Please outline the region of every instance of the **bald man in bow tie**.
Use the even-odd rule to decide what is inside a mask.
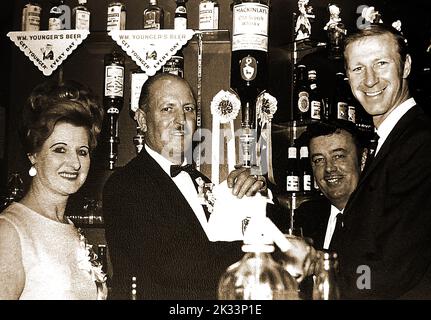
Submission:
[[[226,268],[241,257],[240,244],[236,242],[213,242],[209,240],[207,209],[199,199],[197,188],[204,183],[210,183],[209,179],[194,168],[192,159],[187,159],[187,155],[192,155],[192,140],[196,127],[196,103],[190,86],[183,78],[166,73],[161,73],[149,78],[142,88],[136,119],[140,127],[145,131],[145,146],[140,153],[123,168],[113,173],[105,185],[103,195],[103,207],[106,224],[106,236],[113,268],[113,298],[130,299],[131,277],[136,276],[138,284],[137,299],[216,299],[218,280]],[[251,175],[249,169],[239,168],[228,176],[227,182],[234,195],[240,198],[266,191],[266,182],[263,176]]]

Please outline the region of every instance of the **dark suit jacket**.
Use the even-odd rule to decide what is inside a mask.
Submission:
[[[122,299],[130,299],[131,276],[136,276],[138,283],[138,299],[216,299],[218,280],[229,265],[240,259],[242,255],[239,242],[210,242],[191,208],[175,184],[151,156],[143,149],[140,154],[124,167],[113,173],[105,185],[103,195],[103,207],[106,224],[106,237],[113,269],[113,298]]]
[[[295,210],[294,223],[295,227],[298,227],[302,228],[303,236],[308,237],[313,239],[313,247],[319,250],[323,249],[327,226],[330,215],[331,205],[328,199],[324,197],[320,197],[315,199],[302,203],[300,207]]]
[[[431,122],[419,107],[415,106],[404,115],[395,126],[368,169],[362,175],[355,191],[350,198],[344,212],[345,227],[333,247],[339,252],[342,298],[350,298],[392,299],[397,298],[431,298]],[[369,273],[363,270],[364,266],[370,270],[370,289],[358,289],[367,282],[361,277]]]

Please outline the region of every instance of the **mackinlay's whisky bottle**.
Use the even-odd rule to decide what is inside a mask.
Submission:
[[[268,29],[269,11],[268,2],[265,0],[235,0],[233,6],[233,21],[232,44],[231,79],[231,88],[235,90],[240,97],[243,110],[243,117],[242,126],[245,127],[249,126],[254,128],[255,124],[255,105],[258,94],[266,88],[267,77],[268,41]]]

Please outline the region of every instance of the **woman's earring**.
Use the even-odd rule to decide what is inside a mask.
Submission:
[[[29,176],[33,177],[36,176],[37,172],[36,168],[35,168],[33,164],[30,168],[28,174],[29,172]]]

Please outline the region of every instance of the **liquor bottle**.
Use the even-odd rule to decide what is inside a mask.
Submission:
[[[298,300],[298,292],[297,283],[287,271],[277,262],[273,260],[271,254],[274,250],[274,245],[272,240],[257,228],[254,232],[250,229],[259,222],[254,222],[253,218],[247,228],[244,237],[242,249],[244,253],[242,259],[228,267],[219,280],[218,291],[218,299],[223,300]]]
[[[340,297],[339,289],[337,281],[337,277],[338,259],[336,253],[330,253],[326,252],[324,253],[319,253],[318,256],[319,262],[317,266],[317,270],[315,272],[316,275],[314,280],[313,293],[313,300],[338,300]]]
[[[336,73],[335,91],[331,99],[330,104],[329,116],[331,119],[342,120],[348,120],[348,107],[347,98],[345,94],[345,83],[344,81],[345,75],[341,72]]]
[[[181,48],[162,66],[162,72],[171,73],[184,78],[184,56]],[[187,27],[187,12],[185,4],[185,0],[176,0],[177,6],[175,13],[174,29],[178,30],[185,30]]]
[[[150,0],[149,6],[144,10],[143,15],[143,29],[163,29],[164,27],[164,10],[159,6],[158,5],[157,0]]]
[[[63,1],[55,1],[52,6],[49,12],[48,29],[49,30],[61,30],[62,28],[62,22],[61,17],[63,13],[62,8],[61,10],[60,6],[63,5]]]
[[[268,31],[269,9],[267,1],[261,0],[235,0],[233,7],[232,55],[231,68],[231,88],[236,90],[239,94],[238,89],[244,87],[252,87],[256,88],[257,94],[266,89],[268,68],[267,66],[268,56]]]
[[[137,133],[136,134],[133,138],[133,143],[135,147],[136,154],[139,154],[143,148],[145,143],[145,135],[141,128],[138,126],[136,129]]]
[[[219,28],[219,13],[220,9],[219,4],[217,0],[213,0],[214,5],[213,18],[213,28],[214,30],[218,30]]]
[[[214,29],[214,1],[210,0],[201,0],[199,4],[199,30],[209,30]]]
[[[104,61],[105,71],[104,94],[104,105],[109,123],[109,136],[108,140],[109,146],[108,167],[110,170],[114,170],[118,154],[117,150],[119,141],[118,128],[118,120],[119,114],[123,106],[124,96],[124,56],[114,49],[110,54],[105,55]]]
[[[347,106],[347,120],[351,122],[356,123],[356,102],[355,97],[354,99],[349,83],[347,76],[344,79],[344,89],[346,98]]]
[[[29,1],[24,7],[22,13],[22,25],[21,30],[24,31],[39,31],[40,29],[40,20],[42,8],[39,4],[33,1]]]
[[[296,71],[296,77],[294,93],[294,120],[301,122],[306,121],[310,119],[310,110],[309,91],[308,82],[307,69],[305,65],[298,65]]]
[[[148,78],[148,76],[143,72],[141,68],[137,68],[133,70],[132,70],[130,74],[130,86],[131,90],[130,99],[130,105],[131,117],[134,118],[136,110],[139,108],[139,101],[142,87]]]
[[[78,6],[74,7],[72,11],[72,29],[86,30],[90,30],[90,12],[86,6],[87,0],[78,0]]]
[[[187,13],[186,4],[187,0],[175,0],[176,2],[176,8],[174,18],[174,29],[177,30],[183,30],[187,29]]]
[[[300,162],[301,184],[301,188],[304,193],[308,193],[312,192],[313,175],[309,157],[309,153],[308,148],[307,146],[301,146],[300,151]]]
[[[287,176],[286,181],[286,191],[289,192],[299,192],[300,190],[300,176],[298,171],[297,152],[297,148],[293,146],[292,146],[288,148]]]
[[[120,2],[116,1],[112,1],[108,6],[107,15],[107,31],[116,30],[125,30],[126,28],[126,8],[124,4]]]
[[[322,119],[323,109],[323,103],[322,99],[317,83],[317,74],[316,70],[308,70],[309,92],[310,115],[311,120],[320,120]]]

